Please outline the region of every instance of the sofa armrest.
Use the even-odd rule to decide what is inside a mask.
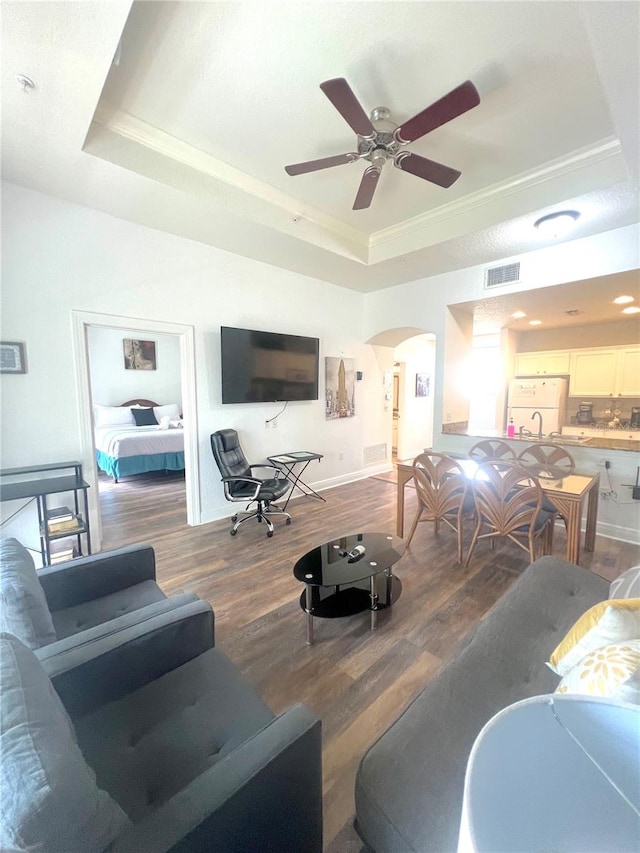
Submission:
[[[58,565],[46,567],[38,571],[38,578],[44,591],[50,611],[54,611],[84,603],[150,580],[155,581],[156,576],[154,549],[149,545],[141,544],[103,552],[69,561]]]
[[[117,700],[214,647],[214,615],[207,601],[197,600],[142,621],[108,636],[101,637],[48,656],[45,647],[38,658],[72,718],[84,715],[109,702]]]
[[[304,705],[296,705],[204,772],[157,810],[119,836],[109,849],[109,853],[191,853],[218,851],[240,853],[322,853],[322,790],[321,721]]]

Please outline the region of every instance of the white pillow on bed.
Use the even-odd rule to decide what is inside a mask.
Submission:
[[[135,421],[133,416],[129,407],[115,407],[99,405],[94,405],[95,426],[97,427],[130,425],[135,427]]]
[[[159,423],[163,417],[169,417],[170,420],[176,420],[180,418],[180,412],[177,404],[166,404],[168,405],[154,406],[153,410],[156,418]]]

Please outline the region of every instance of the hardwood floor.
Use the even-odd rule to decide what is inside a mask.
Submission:
[[[436,536],[430,524],[420,524],[410,547],[393,569],[402,582],[402,593],[391,611],[380,613],[377,632],[370,632],[368,614],[315,622],[315,645],[306,647],[303,614],[298,603],[302,587],[291,575],[295,560],[310,548],[341,534],[370,530],[395,532],[396,489],[393,476],[374,477],[324,492],[327,503],[307,498],[294,499],[289,506],[294,521],[288,526],[276,521],[276,535],[268,540],[263,525],[249,521],[231,538],[227,520],[192,528],[186,526],[184,481],[178,475],[150,475],[122,480],[118,485],[100,480],[104,549],[144,540],[155,547],[159,582],[166,593],[193,592],[211,602],[216,615],[216,643],[241,669],[277,714],[296,702],[306,703],[323,721],[324,831],[325,853],[354,853],[362,848],[353,826],[355,773],[363,752],[394,720],[454,653],[465,636],[528,565],[527,555],[513,544],[479,545],[467,570],[456,563],[455,533],[445,528]],[[597,536],[594,554],[583,553],[582,565],[612,580],[628,567],[640,563],[640,547]],[[562,557],[565,545],[564,528],[557,527],[553,554]],[[415,493],[406,488],[407,520],[415,513]],[[465,549],[472,533],[465,535]]]

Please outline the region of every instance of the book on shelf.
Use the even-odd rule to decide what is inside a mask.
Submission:
[[[73,532],[83,527],[80,517],[76,516],[72,516],[71,520],[57,521],[48,521],[48,531],[50,535],[53,535],[66,532]]]
[[[49,523],[66,521],[71,520],[75,517],[71,510],[65,506],[50,508],[47,512],[47,519]]]
[[[50,560],[51,566],[74,558],[80,556],[77,547],[70,547],[55,552],[51,554]]]

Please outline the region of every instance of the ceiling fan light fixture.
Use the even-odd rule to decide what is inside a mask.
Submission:
[[[541,217],[534,223],[534,227],[538,229],[546,237],[555,238],[566,235],[573,227],[580,216],[580,212],[573,210],[564,210]]]

